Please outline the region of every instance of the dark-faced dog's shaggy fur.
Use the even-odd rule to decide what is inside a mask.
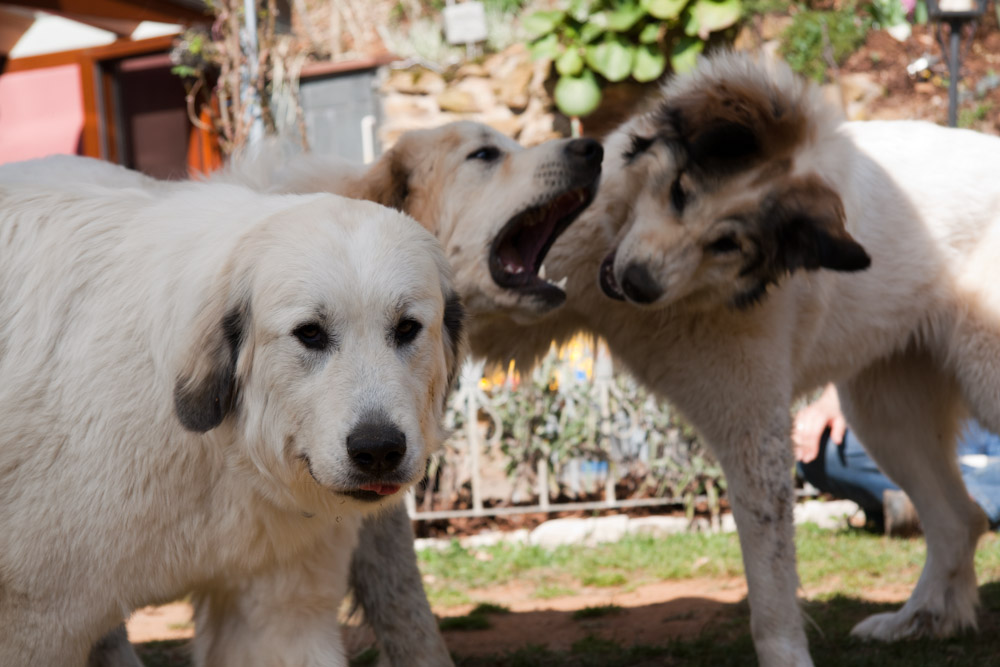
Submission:
[[[965,492],[954,454],[955,423],[966,407],[993,431],[1000,426],[1000,240],[1000,139],[918,122],[842,123],[838,111],[825,105],[816,89],[781,65],[727,52],[704,60],[694,72],[669,82],[655,108],[630,120],[605,142],[604,178],[595,202],[553,247],[546,262],[550,279],[568,278],[566,306],[540,326],[498,325],[493,336],[473,339],[473,351],[500,360],[513,357],[528,364],[546,351],[553,336],[562,341],[582,329],[606,338],[614,355],[661,397],[671,400],[707,439],[725,471],[747,572],[754,642],[761,665],[812,665],[796,597],[789,405],[793,398],[829,380],[838,383],[849,422],[885,472],[907,491],[919,511],[928,541],[928,562],[913,595],[900,611],[872,616],[853,629],[857,636],[887,640],[921,636],[947,636],[976,625],[975,545],[986,524],[982,513]]]

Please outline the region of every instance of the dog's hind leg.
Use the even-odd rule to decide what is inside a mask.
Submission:
[[[847,420],[880,468],[908,494],[918,512],[927,542],[927,556],[923,572],[909,600],[896,612],[876,614],[859,623],[852,631],[854,636],[887,641],[923,636],[946,637],[976,626],[977,588],[973,559],[978,539],[987,527],[984,513],[970,500],[959,472],[955,450],[955,436],[961,411],[958,387],[949,374],[941,371],[928,353],[909,351],[869,367],[840,387],[841,401]]]
[[[351,583],[355,597],[376,636],[380,649],[380,666],[403,667],[445,667],[453,664],[426,597],[413,546],[414,536],[405,507],[401,504],[388,511],[366,519],[361,529],[359,546],[355,551],[351,567]]]

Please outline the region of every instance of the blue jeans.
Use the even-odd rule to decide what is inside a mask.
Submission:
[[[881,472],[857,439],[848,431],[840,444],[830,444],[828,430],[822,437],[818,456],[811,462],[798,464],[799,475],[819,490],[837,497],[854,501],[864,510],[867,518],[879,525],[883,524],[882,493],[888,489],[895,490],[899,488]],[[1000,437],[986,430],[974,420],[969,420],[959,436],[958,449],[960,469],[970,497],[982,508],[994,528],[1000,526]],[[972,461],[977,458],[974,465],[962,461]]]

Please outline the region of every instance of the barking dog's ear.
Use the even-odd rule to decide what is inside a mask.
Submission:
[[[867,269],[872,262],[865,249],[846,231],[844,210],[840,197],[817,177],[809,176],[794,179],[771,194],[762,210],[762,228],[765,237],[761,245],[772,249],[763,251],[771,255],[769,264],[781,273],[794,271],[798,269],[815,270],[822,268],[845,272],[852,272]]]
[[[443,320],[443,332],[445,337],[447,372],[448,393],[450,393],[462,359],[463,339],[465,316],[465,310],[457,294],[453,292],[446,297]]]
[[[195,333],[177,377],[174,392],[175,411],[182,425],[192,432],[206,432],[218,426],[232,409],[236,401],[236,366],[240,350],[245,338],[249,321],[249,298],[244,298],[225,308],[226,296],[221,294],[213,298],[194,323]]]
[[[404,151],[397,146],[382,156],[376,164],[363,176],[353,197],[375,202],[405,213],[406,200],[409,195],[409,183],[410,171],[403,161]]]

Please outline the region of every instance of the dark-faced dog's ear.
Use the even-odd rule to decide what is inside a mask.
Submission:
[[[396,146],[379,159],[358,182],[354,192],[350,193],[351,197],[372,201],[397,210],[405,212],[406,202],[409,192],[409,184],[410,170],[404,159],[406,153],[401,146]]]
[[[688,167],[703,176],[721,176],[744,170],[765,161],[786,159],[806,137],[808,126],[806,117],[798,105],[782,98],[778,91],[732,81],[686,89],[667,99],[658,113],[666,138],[675,142],[685,154]]]
[[[236,366],[240,351],[245,339],[249,322],[249,298],[234,300],[221,293],[213,296],[194,322],[193,335],[181,363],[174,390],[174,407],[179,420],[186,429],[196,432],[206,432],[218,426],[234,407],[237,396]]]
[[[463,357],[464,339],[465,309],[458,295],[453,292],[446,296],[443,320],[443,333],[446,350],[447,375],[448,393],[451,390]]]
[[[844,206],[838,194],[813,175],[793,179],[770,195],[762,210],[762,247],[769,247],[763,253],[770,256],[770,264],[777,273],[792,272],[798,269],[815,270],[822,268],[845,272],[852,272],[867,269],[872,262],[865,249],[846,231]]]

